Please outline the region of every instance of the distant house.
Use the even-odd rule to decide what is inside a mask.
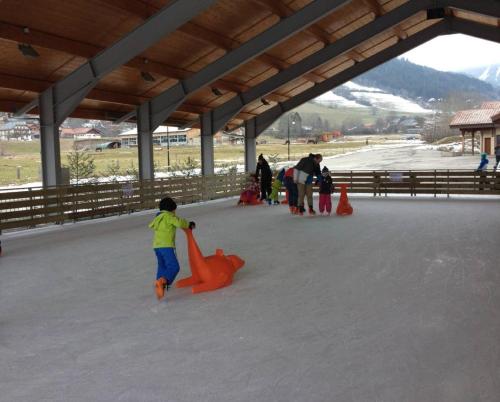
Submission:
[[[157,146],[167,146],[194,145],[200,143],[200,130],[191,128],[183,129],[179,129],[178,127],[168,126],[159,126],[153,133],[153,144]],[[137,140],[137,129],[135,128],[119,134],[120,142],[121,140],[122,147],[135,147],[138,145]]]
[[[214,143],[220,145],[228,144],[235,145],[244,144],[244,134],[242,129],[237,129],[231,132],[221,131],[215,134],[214,139]]]
[[[102,132],[95,128],[88,127],[84,127],[72,128],[66,127],[60,129],[60,138],[72,139],[76,140],[89,139],[98,139],[102,138]]]
[[[457,112],[450,123],[451,128],[459,129],[462,135],[463,147],[464,150],[465,135],[470,134],[472,138],[472,144],[474,144],[474,138],[477,133],[480,137],[480,147],[481,151],[490,155],[494,154],[494,149],[496,145],[500,145],[500,102],[484,102],[479,109],[465,110]]]
[[[8,120],[2,124],[0,124],[0,139],[5,140],[13,139],[24,140],[32,140],[32,131],[29,124],[23,120],[13,120]]]

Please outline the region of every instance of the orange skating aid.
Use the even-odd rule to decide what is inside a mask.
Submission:
[[[281,204],[286,205],[284,204],[288,205],[289,201],[288,198],[289,200],[289,193],[287,189],[286,192],[285,199],[281,201]]]
[[[186,229],[185,231],[187,238],[189,262],[192,276],[178,281],[175,286],[179,288],[191,286],[193,293],[197,293],[209,291],[228,286],[232,283],[234,273],[243,266],[245,262],[236,255],[231,255],[225,256],[222,249],[217,249],[215,255],[204,257],[196,242],[191,229]]]
[[[353,213],[353,209],[349,202],[347,194],[347,184],[340,184],[341,189],[339,202],[336,211],[337,215],[350,215]]]

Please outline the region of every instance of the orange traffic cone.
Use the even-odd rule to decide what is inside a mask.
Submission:
[[[285,198],[282,202],[281,200],[281,204],[286,205],[288,205],[289,201],[288,202],[289,194],[288,190],[286,190],[285,197]]]
[[[192,276],[178,281],[176,287],[185,287],[192,286],[192,293],[198,293],[213,290],[227,286],[231,284],[235,272],[243,266],[245,262],[236,255],[225,256],[223,250],[217,248],[216,254],[206,257],[203,256],[190,229],[185,230],[187,238],[189,262]]]
[[[353,213],[353,209],[348,200],[347,191],[347,184],[340,184],[341,189],[339,202],[336,211],[337,215],[350,215]]]

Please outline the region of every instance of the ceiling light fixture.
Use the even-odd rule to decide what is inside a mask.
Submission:
[[[217,88],[214,87],[211,89],[213,94],[217,96],[221,96],[224,94]]]
[[[40,56],[39,54],[31,45],[27,44],[19,43],[18,46],[19,51],[21,52],[23,56],[30,58],[37,58]]]
[[[150,73],[145,71],[141,71],[141,73],[140,73],[143,80],[149,82],[155,82],[156,80]]]

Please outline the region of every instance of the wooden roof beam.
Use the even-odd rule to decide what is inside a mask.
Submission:
[[[36,93],[40,93],[55,83],[52,81],[47,81],[15,76],[13,75],[0,73],[0,88],[4,88],[23,91],[27,91]],[[95,88],[88,93],[87,99],[113,103],[125,105],[136,106],[148,100],[149,98],[141,96],[127,94]],[[205,106],[183,103],[178,110],[184,112],[197,114],[201,114],[211,109]]]
[[[274,14],[281,18],[285,18],[289,16],[295,12],[287,5],[279,1],[271,0],[252,0],[252,2],[261,6],[267,9]],[[304,30],[316,39],[324,44],[328,44],[330,42],[328,34],[322,29],[316,25],[312,25]]]
[[[414,48],[441,34],[445,34],[450,32],[447,21],[441,21],[411,36],[406,40],[400,42],[370,57],[361,63],[358,63],[344,71],[329,78],[324,82],[301,93],[295,96],[289,100],[267,110],[256,117],[254,122],[257,136],[261,133],[281,115],[322,94],[377,66]]]
[[[220,48],[226,51],[230,51],[240,46],[242,42],[229,38],[191,22],[187,22],[178,29],[181,32],[207,44]],[[143,3],[136,0],[127,0],[122,4],[122,0],[113,0],[110,5],[145,19],[146,12],[136,10],[139,8],[138,3]],[[281,70],[288,68],[290,64],[271,55],[263,53],[255,58],[255,59],[271,67]],[[260,3],[266,7],[271,7],[281,14],[276,14],[282,18],[287,17],[295,12],[283,4],[274,4],[265,0],[251,0]],[[325,78],[312,73],[304,78],[310,81],[316,83],[321,81]],[[327,33],[318,34],[319,40],[326,44],[328,39]],[[156,7],[150,6],[151,10],[156,11]],[[107,0],[106,3],[109,4]]]
[[[92,57],[104,49],[100,46],[61,37],[41,31],[29,28],[29,33],[24,33],[24,27],[0,21],[0,38],[20,43],[25,43],[45,48],[62,52],[87,59]],[[136,57],[123,65],[141,71],[143,71],[178,80],[186,78],[194,73],[192,72],[174,67],[153,60]],[[217,88],[224,89],[233,92],[241,92],[249,88],[248,86],[222,79],[214,83]]]
[[[348,2],[348,0],[316,0],[286,18],[245,42],[235,49],[206,66],[191,76],[169,88],[153,98],[148,102],[150,110],[150,128],[154,130],[158,126],[186,99],[192,94],[204,88],[220,77],[224,77],[248,61],[253,60],[259,55],[307,27]]]
[[[361,0],[375,15],[377,18],[381,16],[385,13],[383,7],[378,1],[379,0]],[[408,34],[399,26],[397,26],[393,28],[394,35],[395,34],[398,38],[399,40],[403,40],[407,38],[408,38]]]

